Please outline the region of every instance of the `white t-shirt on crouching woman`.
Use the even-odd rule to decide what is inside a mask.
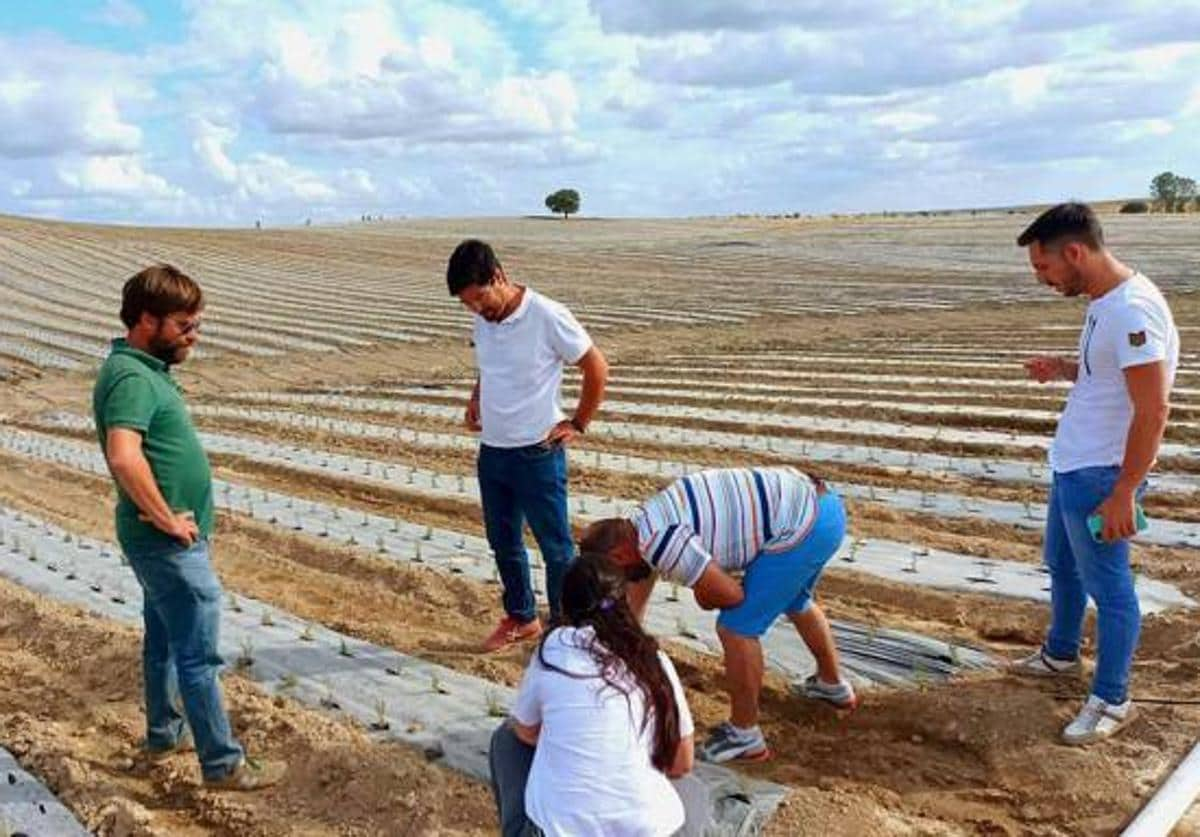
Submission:
[[[558,627],[547,637],[544,648],[546,661],[564,670],[584,677],[571,677],[544,667],[535,652],[524,675],[512,714],[521,725],[542,724],[525,792],[526,815],[550,837],[579,837],[583,835],[611,835],[615,837],[668,837],[684,824],[684,807],[667,777],[653,766],[654,720],[641,731],[645,710],[643,695],[628,673],[629,698],[606,684],[599,674],[599,667],[586,646],[594,636],[592,627]],[[658,655],[673,689],[679,714],[681,738],[692,735],[695,728],[678,676],[669,658],[661,650]]]

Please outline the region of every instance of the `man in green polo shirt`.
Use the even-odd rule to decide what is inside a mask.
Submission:
[[[143,659],[147,727],[146,752],[153,758],[184,750],[194,743],[206,787],[249,791],[276,783],[284,772],[284,765],[248,760],[232,733],[219,686],[218,634],[222,592],[208,556],[214,516],[210,466],[170,367],[185,360],[198,339],[204,298],[197,283],[172,266],[156,264],[134,275],[124,285],[121,314],[128,336],[113,341],[111,353],[102,366],[92,394],[97,436],[117,486],[116,525],[118,540],[143,590],[145,629]]]

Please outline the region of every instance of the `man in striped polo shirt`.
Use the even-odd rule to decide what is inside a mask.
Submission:
[[[703,746],[701,755],[712,762],[767,759],[770,754],[757,720],[764,667],[760,638],[781,614],[786,614],[815,658],[818,670],[799,687],[803,694],[849,709],[857,703],[853,688],[840,675],[837,651],[827,620],[811,594],[823,567],[839,548],[846,531],[845,511],[840,497],[821,482],[788,467],[708,470],[681,478],[648,500],[629,517],[601,520],[587,527],[580,541],[581,553],[603,555],[623,569],[629,582],[626,595],[640,619],[657,576],[690,588],[702,609],[721,609],[716,628],[723,646],[731,703],[731,719],[717,728]],[[729,573],[744,570],[741,584]]]

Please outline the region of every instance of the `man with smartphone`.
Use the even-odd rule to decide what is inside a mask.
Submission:
[[[1050,450],[1052,477],[1044,542],[1044,560],[1051,576],[1051,624],[1042,648],[1013,665],[1017,673],[1042,677],[1078,676],[1080,639],[1088,596],[1097,607],[1097,658],[1090,695],[1079,714],[1063,731],[1063,741],[1077,746],[1115,734],[1134,717],[1127,684],[1140,629],[1140,613],[1130,562],[1130,539],[1145,523],[1138,503],[1164,434],[1179,354],[1179,337],[1168,304],[1156,286],[1142,274],[1118,261],[1105,246],[1099,221],[1090,206],[1066,202],[1043,212],[1018,238],[1039,281],[1067,297],[1084,295],[1089,298],[1076,359],[1036,355],[1024,364],[1030,377],[1042,383],[1062,379],[1073,383]]]
[[[206,788],[251,791],[277,783],[284,765],[247,759],[231,730],[220,691],[218,637],[222,592],[208,555],[214,520],[211,469],[170,366],[186,360],[200,335],[203,293],[193,280],[171,265],[154,265],[131,277],[124,285],[120,316],[129,333],[115,340],[93,388],[93,410],[98,439],[117,486],[116,531],[121,547],[143,591],[144,613],[143,675],[147,731],[144,751],[152,761],[195,747]]]

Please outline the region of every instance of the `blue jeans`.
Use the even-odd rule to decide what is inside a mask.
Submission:
[[[1122,703],[1126,699],[1131,666],[1140,631],[1140,610],[1129,560],[1130,546],[1128,540],[1098,543],[1092,539],[1086,520],[1111,493],[1119,473],[1118,466],[1085,468],[1053,475],[1044,541],[1044,562],[1051,576],[1051,624],[1043,650],[1051,657],[1068,661],[1078,657],[1087,599],[1090,595],[1097,607],[1097,651],[1092,693],[1109,703]]]
[[[209,558],[209,544],[203,539],[191,546],[151,552],[126,554],[143,591],[145,632],[143,648],[144,690],[147,720],[147,747],[152,750],[171,749],[184,732],[184,718],[179,711],[180,702],[191,731],[205,780],[220,779],[236,767],[244,757],[243,749],[234,738],[223,704],[217,674],[223,662],[217,649],[222,592]]]
[[[487,539],[493,552],[503,587],[503,607],[509,615],[521,622],[529,622],[536,617],[536,603],[531,583],[528,554],[523,542],[523,524],[527,519],[546,565],[546,588],[552,617],[559,613],[563,579],[575,552],[567,504],[567,476],[566,451],[562,445],[538,444],[519,448],[500,448],[481,445],[478,458],[478,475]]]

